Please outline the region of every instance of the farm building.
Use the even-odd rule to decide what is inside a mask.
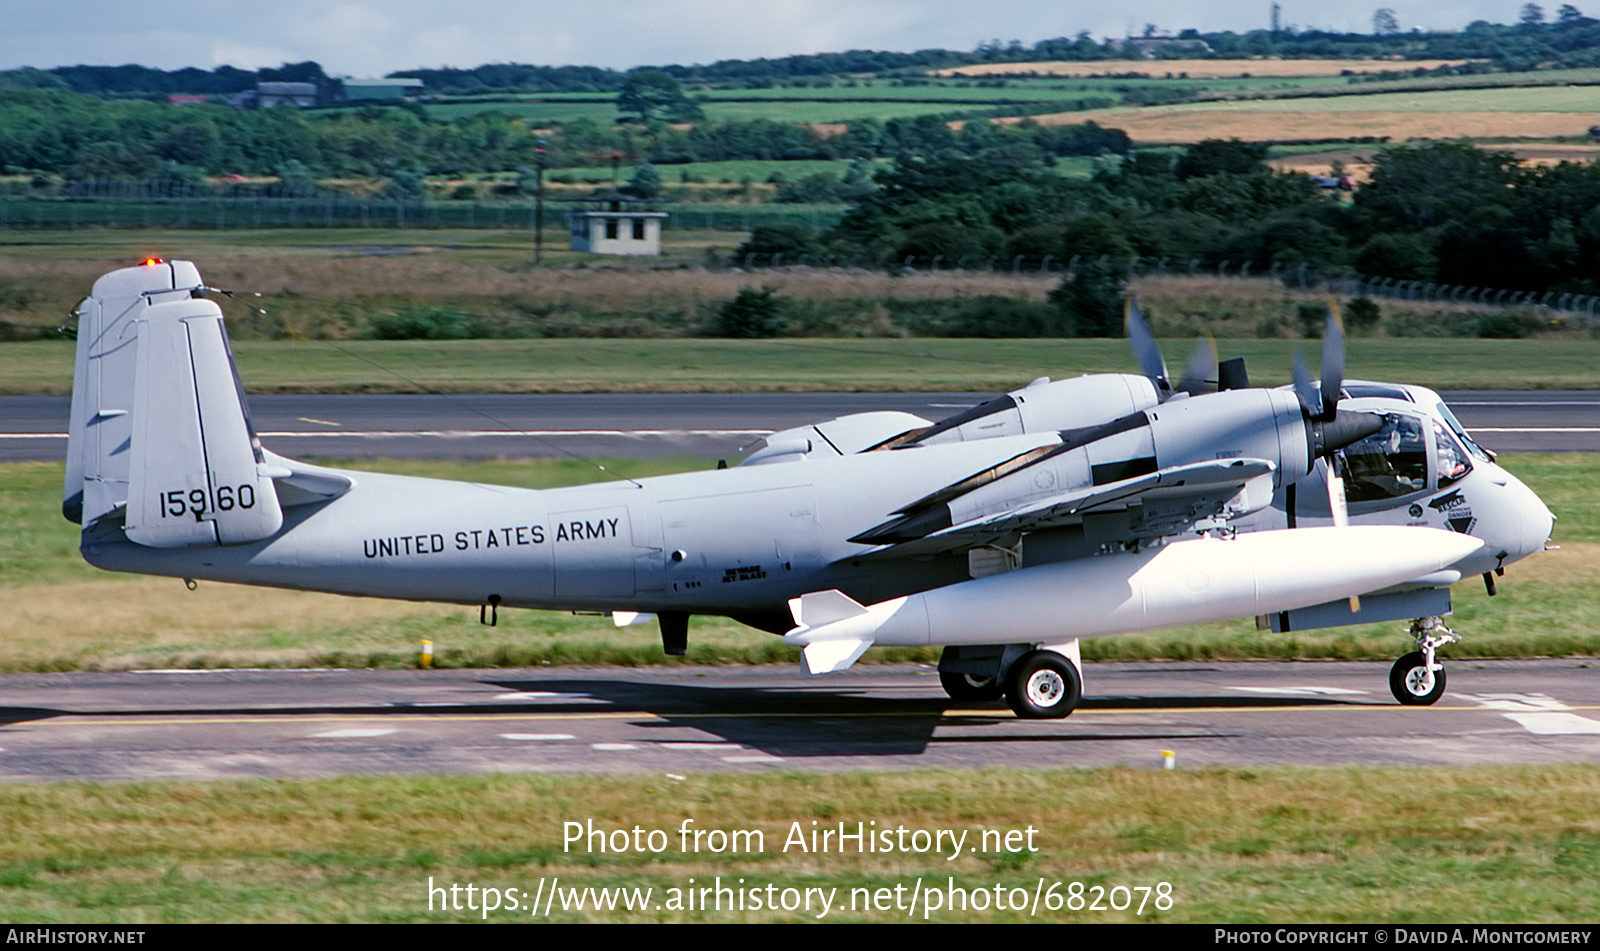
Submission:
[[[656,203],[649,200],[628,198],[614,192],[608,195],[581,200],[580,209],[567,212],[571,250],[593,253],[632,256],[652,256],[661,254],[661,229],[667,213],[649,210]]]
[[[301,108],[310,108],[318,105],[318,87],[313,83],[287,82],[259,82],[256,88],[239,94],[229,103],[237,108],[248,109],[266,109],[281,106],[293,106]]]

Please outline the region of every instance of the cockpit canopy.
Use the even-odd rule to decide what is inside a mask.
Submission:
[[[1400,409],[1385,400],[1386,406],[1366,406],[1366,400],[1354,400],[1352,408],[1382,412],[1384,427],[1376,433],[1340,451],[1337,455],[1338,474],[1344,479],[1346,502],[1352,506],[1370,502],[1386,503],[1412,495],[1447,487],[1461,480],[1472,470],[1474,457],[1488,462],[1486,454],[1471,451],[1450,427],[1420,407]]]

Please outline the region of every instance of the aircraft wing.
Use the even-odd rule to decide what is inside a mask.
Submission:
[[[935,531],[919,538],[901,541],[851,558],[901,558],[962,551],[990,545],[1030,533],[1082,523],[1086,516],[1117,511],[1128,512],[1128,540],[1177,534],[1206,519],[1245,514],[1270,504],[1273,490],[1271,478],[1275,465],[1267,460],[1242,458],[1209,461],[1171,467],[1117,482],[1071,490]]]

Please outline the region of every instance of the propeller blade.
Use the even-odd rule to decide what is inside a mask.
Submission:
[[[1129,344],[1142,373],[1150,378],[1159,393],[1164,395],[1172,392],[1165,362],[1148,323],[1135,297],[1130,294],[1125,313],[1126,332]]]
[[[1194,395],[1215,391],[1218,369],[1218,355],[1214,341],[1208,336],[1202,336],[1197,339],[1176,389]]]
[[[1320,417],[1321,401],[1317,389],[1301,356],[1296,347],[1293,359],[1293,386],[1303,410],[1313,419]]]
[[[1327,484],[1330,510],[1334,527],[1345,528],[1349,525],[1344,480],[1338,473],[1337,461],[1342,457],[1331,453],[1327,458]],[[1361,609],[1360,598],[1352,595],[1348,600],[1351,613],[1358,613]]]
[[[1337,411],[1337,404],[1342,383],[1345,361],[1345,340],[1340,313],[1337,305],[1331,298],[1328,303],[1327,319],[1322,352],[1321,371],[1321,392],[1322,401],[1321,412],[1317,415],[1324,420],[1331,420]]]
[[[1348,515],[1344,482],[1343,478],[1337,474],[1338,470],[1335,459],[1329,458],[1328,483],[1329,504],[1334,526],[1343,528],[1348,526]]]

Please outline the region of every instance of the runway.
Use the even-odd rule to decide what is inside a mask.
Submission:
[[[898,410],[937,420],[995,394],[969,393],[631,394],[331,395],[258,395],[250,397],[252,421],[266,446],[294,458],[513,458],[579,456],[661,457],[678,455],[737,460],[751,444],[770,432],[859,411]],[[1443,393],[1459,420],[1489,449],[1506,452],[1600,452],[1600,391],[1488,391]],[[64,459],[70,398],[62,396],[0,396],[0,461]]]
[[[1111,663],[1086,665],[1085,704],[1065,721],[1021,721],[1001,704],[955,704],[945,698],[931,666],[861,665],[839,674],[809,679],[790,667],[398,671],[178,671],[7,675],[0,678],[0,776],[9,781],[191,779],[385,773],[584,772],[747,772],[789,768],[822,771],[994,766],[1162,768],[1164,750],[1173,752],[1176,767],[1353,764],[1419,766],[1593,761],[1600,756],[1600,683],[1589,660],[1446,662],[1449,692],[1434,708],[1401,707],[1387,693],[1387,663]]]

